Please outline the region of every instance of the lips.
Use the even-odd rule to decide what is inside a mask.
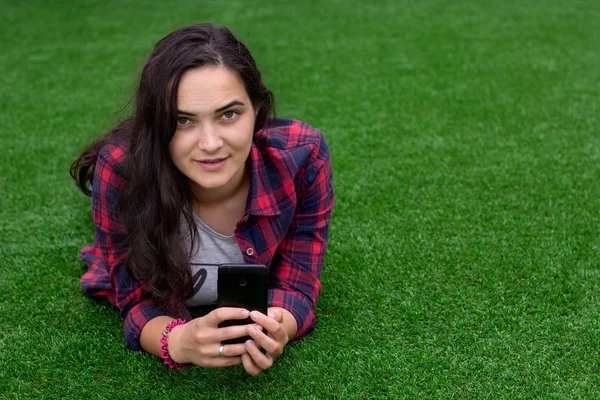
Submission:
[[[212,171],[218,170],[224,167],[228,161],[229,157],[224,157],[226,158],[218,158],[210,159],[196,160],[195,163],[197,163],[201,168],[205,170]]]
[[[199,160],[198,162],[204,163],[215,164],[223,161],[227,158],[219,158],[217,159],[213,159],[207,160],[209,159],[203,160]]]

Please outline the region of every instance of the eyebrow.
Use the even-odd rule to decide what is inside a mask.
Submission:
[[[237,100],[234,100],[227,104],[221,107],[220,107],[213,112],[218,113],[236,105],[240,105],[242,106],[246,105],[241,101]],[[181,110],[177,110],[178,114],[182,115],[191,116],[196,116],[196,114],[188,111]]]

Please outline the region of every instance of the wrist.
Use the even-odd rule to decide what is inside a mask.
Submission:
[[[284,310],[284,318],[283,316],[284,327],[287,331],[289,340],[292,341],[295,337],[297,333],[298,329],[298,325],[296,320],[292,313],[286,310]]]
[[[177,363],[181,364],[185,364],[190,362],[185,356],[186,353],[181,345],[183,341],[182,339],[187,323],[182,325],[178,325],[171,329],[171,331],[168,336],[167,341],[169,354],[172,360]]]
[[[171,340],[171,333],[179,326],[186,324],[186,321],[182,319],[174,320],[167,324],[164,330],[160,339],[161,347],[160,346],[161,357],[165,364],[169,365],[170,368],[174,368],[178,370],[187,367],[187,366],[173,359],[171,351],[177,352],[177,347]],[[170,349],[170,344],[174,346]],[[173,342],[177,343],[177,339]]]

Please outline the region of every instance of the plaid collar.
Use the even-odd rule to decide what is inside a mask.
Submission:
[[[281,187],[281,177],[275,166],[267,164],[263,155],[254,140],[250,152],[251,182],[250,189],[246,205],[246,213],[261,216],[272,216],[280,214],[287,206],[291,206],[292,201],[287,196],[284,198],[278,198],[272,188],[272,182],[275,187]]]

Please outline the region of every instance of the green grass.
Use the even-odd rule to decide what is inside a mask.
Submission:
[[[0,85],[0,327],[0,398],[400,398],[600,398],[600,121],[600,2],[594,1],[525,0],[504,2],[444,1],[300,1],[294,6],[279,1],[79,2],[1,0],[0,5]],[[288,347],[273,369],[253,379],[240,368],[173,372],[149,356],[125,349],[121,321],[116,310],[85,298],[77,284],[84,267],[77,257],[79,248],[93,239],[89,200],[75,190],[67,168],[85,144],[113,124],[132,93],[134,79],[153,44],[165,34],[186,24],[205,21],[227,25],[248,45],[276,96],[279,115],[305,120],[323,131],[331,147],[337,199],[318,310],[319,328],[307,338]]]

